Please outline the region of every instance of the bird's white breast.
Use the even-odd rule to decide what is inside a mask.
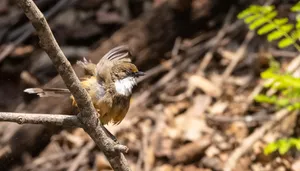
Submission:
[[[121,95],[127,96],[131,95],[133,87],[137,84],[136,79],[134,77],[128,76],[130,77],[127,77],[123,79],[115,81],[115,88],[117,93]]]

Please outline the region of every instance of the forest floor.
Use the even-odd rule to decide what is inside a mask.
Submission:
[[[37,5],[44,13],[59,44],[70,61],[76,68],[76,62],[84,57],[96,62],[110,49],[118,45],[127,44],[133,49],[134,61],[140,69],[146,72],[146,76],[140,79],[132,97],[130,110],[124,120],[118,125],[111,125],[107,127],[130,151],[125,155],[133,171],[173,171],[216,171],[227,170],[244,171],[248,170],[259,171],[275,171],[300,170],[299,152],[293,149],[283,156],[278,153],[265,155],[263,151],[266,145],[280,138],[299,136],[297,112],[282,111],[272,105],[255,102],[254,98],[257,94],[268,91],[263,85],[260,73],[269,67],[270,56],[280,62],[282,69],[299,73],[299,54],[294,48],[280,49],[276,48],[276,44],[267,42],[265,38],[250,31],[242,21],[237,19],[237,14],[251,4],[261,4],[261,1],[221,1],[193,0],[190,10],[184,6],[187,1],[149,0],[144,1],[134,0],[90,0],[86,1],[66,0],[36,0]],[[30,87],[50,87],[63,86],[62,82],[51,62],[38,44],[38,39],[32,26],[14,2],[6,0],[0,0],[0,111],[39,113],[75,114],[69,98],[60,99],[54,98],[41,98],[23,93],[24,89]],[[38,125],[20,125],[13,123],[0,123],[0,170],[24,171],[53,170],[83,171],[88,170],[110,170],[109,162],[82,128],[62,128]],[[281,15],[287,15],[290,7],[297,2],[273,1]],[[80,72],[77,66],[76,72]]]

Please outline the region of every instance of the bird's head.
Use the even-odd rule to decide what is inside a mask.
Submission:
[[[137,78],[144,75],[144,73],[138,70],[136,66],[131,62],[131,54],[128,47],[126,46],[118,46],[110,51],[101,59],[97,65],[97,72],[96,72],[99,80],[102,80],[108,84],[113,85],[112,87],[114,87],[116,92],[121,95],[128,96],[130,96],[132,92],[133,87],[138,84],[137,83]]]
[[[127,96],[131,95],[133,87],[137,85],[137,78],[144,75],[144,73],[140,71],[139,72],[137,68],[134,64],[130,63],[125,63],[123,62],[112,67],[112,69],[111,73],[113,82],[117,93]]]

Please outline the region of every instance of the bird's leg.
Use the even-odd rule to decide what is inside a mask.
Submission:
[[[108,136],[115,142],[118,144],[119,144],[119,143],[116,137],[108,130],[107,129],[106,127],[102,125],[102,127],[107,135]]]

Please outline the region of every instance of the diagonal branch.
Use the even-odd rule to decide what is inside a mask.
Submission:
[[[31,22],[36,30],[40,41],[40,45],[45,51],[51,59],[58,72],[62,78],[68,88],[74,97],[80,111],[80,114],[78,114],[78,118],[81,122],[85,131],[90,135],[97,145],[103,152],[108,159],[113,169],[117,171],[129,171],[130,169],[126,160],[124,156],[120,151],[117,144],[105,134],[104,128],[97,117],[97,113],[86,90],[81,87],[80,82],[69,62],[63,53],[55,39],[45,18],[41,12],[32,0],[19,0],[17,2]]]

